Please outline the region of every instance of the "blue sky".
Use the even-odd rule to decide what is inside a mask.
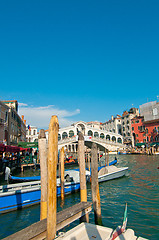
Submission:
[[[55,1],[51,0],[39,1],[11,1],[7,1],[1,1],[0,10],[0,100],[5,100],[16,99],[20,104],[19,113],[24,114],[28,124],[35,125],[39,128],[47,128],[51,115],[57,114],[59,117],[60,126],[65,126],[71,123],[79,120],[88,121],[93,121],[97,120],[103,122],[110,119],[111,115],[122,114],[123,110],[129,110],[132,106],[136,107],[148,101],[156,101],[159,93],[159,0],[155,0],[149,1],[145,0],[133,1],[128,0],[78,1]]]

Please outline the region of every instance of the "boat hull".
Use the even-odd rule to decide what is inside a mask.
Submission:
[[[41,190],[39,185],[38,187],[34,187],[26,189],[4,192],[0,193],[0,214],[15,210],[19,209],[40,203],[41,195]],[[71,184],[66,184],[64,188],[65,195],[68,194],[70,194],[79,190],[80,188],[80,183],[69,183]],[[61,194],[61,187],[59,186],[57,186],[57,196],[58,198]]]

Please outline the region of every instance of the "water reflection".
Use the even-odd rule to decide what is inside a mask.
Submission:
[[[128,228],[133,228],[137,236],[141,236],[153,240],[157,240],[159,235],[159,171],[157,168],[159,164],[159,156],[131,155],[118,155],[118,167],[123,166],[129,166],[129,176],[111,181],[100,183],[100,193],[102,213],[102,221],[105,226],[112,228],[116,228],[117,226],[122,224],[125,205],[126,201],[128,205]],[[6,214],[0,215],[0,238],[2,238],[35,222],[40,219],[40,209],[38,204],[36,206]],[[80,196],[79,192],[74,194],[65,196],[65,202],[63,206],[61,202],[59,197],[57,202],[59,211],[75,204],[80,201]],[[80,221],[76,221],[68,227],[65,227],[63,231],[66,231],[70,228],[77,225]],[[91,193],[90,184],[87,185],[88,191],[88,201],[91,201]],[[94,216],[92,211],[89,217],[91,223],[94,223]],[[114,159],[114,156],[110,156],[110,161]],[[23,174],[27,175],[26,170]],[[37,175],[37,172],[33,173]]]

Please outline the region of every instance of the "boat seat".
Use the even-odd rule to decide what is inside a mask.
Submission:
[[[103,167],[103,168],[99,170],[98,175],[99,176],[104,175],[108,173],[108,169],[105,167]]]

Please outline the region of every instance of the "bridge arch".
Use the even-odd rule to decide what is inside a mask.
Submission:
[[[119,137],[117,140],[118,143],[122,143],[122,139]]]
[[[61,135],[59,133],[58,135],[58,141],[62,140],[61,139]]]
[[[114,136],[112,136],[112,141],[115,142],[116,142],[116,137]]]
[[[63,132],[62,135],[62,139],[68,138],[68,136],[67,132]]]
[[[106,135],[106,140],[109,140],[110,142],[110,135]]]
[[[99,134],[96,130],[94,133],[94,137],[99,137]]]
[[[101,133],[100,136],[101,139],[104,139],[105,137],[104,133]]]
[[[93,133],[90,129],[87,134],[89,135],[87,136],[93,136]]]
[[[73,130],[70,130],[69,133],[69,137],[73,137],[75,135]]]

